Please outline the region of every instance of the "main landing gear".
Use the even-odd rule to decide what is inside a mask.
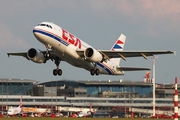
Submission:
[[[54,77],[55,76],[57,75],[61,76],[62,74],[62,70],[57,68],[58,69],[54,69],[53,72]]]
[[[94,69],[92,69],[91,68],[90,73],[92,76],[96,74],[97,75],[101,74],[100,73],[100,70],[95,68],[97,67],[96,66],[97,64],[93,62],[91,63],[94,65]]]
[[[96,75],[94,74],[99,75],[100,74],[100,70],[98,69],[91,69],[90,72],[91,75]]]
[[[53,74],[54,76],[58,75],[61,76],[62,75],[62,71],[63,70],[59,69],[59,65],[61,60],[57,57],[55,59],[56,69],[53,70]]]

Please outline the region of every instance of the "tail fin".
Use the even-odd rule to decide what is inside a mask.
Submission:
[[[122,51],[124,48],[125,43],[126,39],[126,36],[122,34],[120,36],[111,49],[113,51]],[[115,61],[118,66],[120,63],[120,58],[112,58],[112,60],[114,60],[114,63]]]
[[[90,112],[92,112],[92,102],[90,102]]]
[[[20,98],[20,103],[18,107],[21,108],[22,108],[22,95]]]

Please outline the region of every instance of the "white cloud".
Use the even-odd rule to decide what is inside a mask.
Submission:
[[[86,1],[82,0],[78,1],[74,0],[69,1],[65,0],[57,1],[46,0],[40,1],[42,0],[34,1],[24,1],[22,0],[21,2],[13,1],[6,1],[0,2],[1,9],[3,9],[7,12],[5,12],[1,10],[0,12],[8,15],[9,14],[14,14],[18,12],[22,12],[27,10],[28,9],[32,11],[36,11],[37,12],[42,11],[46,9],[60,8],[60,10],[64,9],[66,11],[70,11],[75,10],[75,12],[80,12],[84,9],[90,9],[96,12],[97,13],[108,14],[108,11],[114,12],[116,16],[118,13],[119,15],[123,14],[124,15],[133,17],[137,17],[141,15],[145,16],[151,19],[165,17],[173,20],[174,19],[180,20],[180,14],[179,16],[180,10],[180,1],[178,0],[147,0],[100,0],[96,0]],[[109,17],[113,16],[110,13]]]
[[[179,7],[180,1],[178,0],[147,0],[112,0],[106,0],[92,1],[93,0],[89,1],[91,6],[93,7],[91,8],[97,11],[95,12],[102,11],[107,11],[111,10],[117,13],[125,14],[125,15],[129,16],[144,15],[148,17],[153,19],[154,17],[158,18],[161,17],[165,17],[174,16],[174,19],[180,19],[180,16],[175,16],[180,13],[180,5]]]

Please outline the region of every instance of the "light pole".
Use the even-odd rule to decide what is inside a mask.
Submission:
[[[125,100],[125,109],[124,114],[125,112],[125,119],[126,117],[126,92],[124,96]]]
[[[50,87],[51,91],[51,115],[52,113],[52,96],[53,92],[52,87],[52,80],[50,80],[51,84],[51,89]]]
[[[155,85],[155,66],[156,62],[155,64],[156,60],[155,62],[156,58],[159,58],[156,56],[154,56],[152,57],[153,61],[153,80],[152,78],[153,82],[153,116],[155,116],[155,88],[156,90]]]
[[[56,82],[56,114],[58,112],[57,99],[57,79]]]
[[[8,105],[8,84],[9,82],[7,78],[6,85],[6,109]]]
[[[3,79],[2,82],[2,87],[1,85],[2,89],[2,115],[3,113]]]

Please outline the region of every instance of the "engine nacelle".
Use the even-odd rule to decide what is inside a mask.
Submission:
[[[84,55],[86,59],[92,62],[99,62],[103,60],[103,57],[101,53],[96,50],[92,48],[88,48],[84,51]]]
[[[34,48],[32,48],[28,50],[27,55],[28,59],[29,59],[34,62],[37,63],[44,63],[46,60],[46,58],[45,58],[43,53],[41,52],[37,52],[39,51]]]

